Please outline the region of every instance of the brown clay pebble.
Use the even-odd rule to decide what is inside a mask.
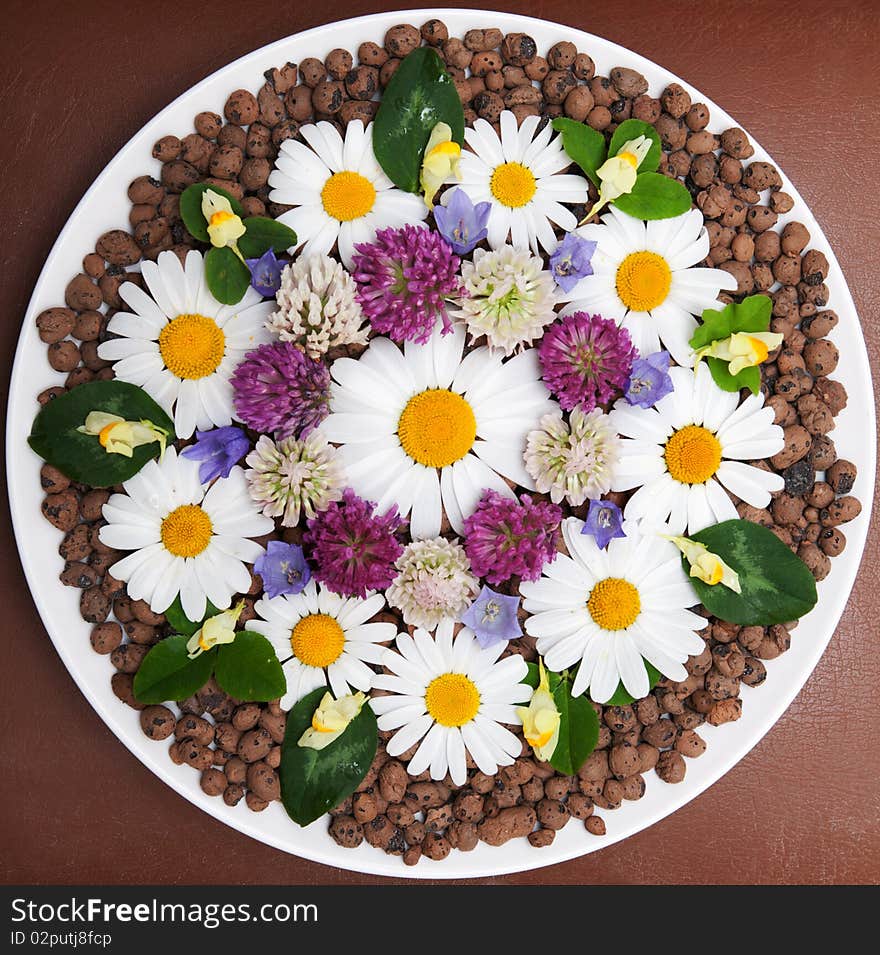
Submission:
[[[536,830],[528,835],[528,841],[534,847],[539,848],[548,846],[552,844],[555,838],[555,829],[548,827]]]
[[[224,108],[224,115],[230,123],[240,126],[247,126],[256,121],[259,115],[259,108],[256,97],[250,92],[243,89],[235,90],[228,98]]]
[[[218,796],[222,795],[227,787],[227,781],[224,773],[220,770],[213,767],[203,770],[200,780],[200,787],[208,796]]]
[[[258,761],[250,765],[247,770],[246,779],[248,788],[264,801],[271,802],[280,798],[280,781],[276,772],[264,762]]]
[[[604,836],[606,833],[606,826],[603,819],[598,816],[592,815],[586,819],[584,824],[587,831],[593,835],[600,836]]]
[[[42,341],[48,344],[59,342],[72,333],[78,315],[70,308],[55,307],[47,309],[40,313],[36,320],[39,336]]]
[[[222,795],[224,803],[229,806],[234,806],[238,804],[245,795],[245,787],[240,784],[232,784],[227,786]]]
[[[109,654],[121,644],[122,638],[122,630],[118,623],[111,621],[97,624],[92,630],[90,636],[90,640],[92,647],[97,653],[104,654]]]
[[[264,729],[259,728],[245,732],[240,739],[237,749],[237,754],[247,763],[252,763],[262,759],[267,755],[273,744],[271,735]]]
[[[686,774],[686,765],[683,758],[680,753],[673,750],[668,750],[661,753],[658,760],[656,768],[657,775],[665,782],[672,784],[681,782],[684,778]]]
[[[479,836],[481,840],[493,846],[500,846],[511,839],[528,835],[534,827],[536,822],[536,812],[531,806],[524,805],[503,809],[493,818],[485,819],[478,827]]]
[[[175,718],[171,710],[161,704],[144,707],[140,714],[141,727],[145,735],[152,740],[164,740],[173,734],[175,726]]]

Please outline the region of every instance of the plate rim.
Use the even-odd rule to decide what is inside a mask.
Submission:
[[[165,752],[142,735],[135,711],[118,702],[109,690],[109,674],[105,669],[102,699],[88,680],[78,657],[86,650],[100,664],[101,658],[81,642],[69,648],[62,634],[49,627],[51,598],[59,595],[54,586],[40,588],[33,563],[40,557],[24,545],[27,523],[36,516],[29,502],[40,460],[25,444],[34,408],[20,406],[35,397],[27,382],[28,360],[35,344],[42,348],[33,319],[47,305],[40,303],[62,251],[84,234],[80,220],[115,169],[145,144],[151,145],[154,128],[187,103],[195,101],[226,76],[266,56],[318,39],[333,28],[383,31],[398,23],[420,23],[433,16],[442,19],[457,32],[484,26],[480,21],[490,15],[505,32],[518,28],[567,34],[587,51],[594,42],[609,56],[620,56],[620,63],[648,74],[658,72],[666,83],[677,82],[710,106],[713,127],[739,125],[724,109],[665,67],[617,43],[569,25],[516,13],[459,8],[418,8],[365,15],[333,21],[269,42],[223,65],[179,95],[139,128],[99,173],[74,208],[48,254],[24,314],[12,368],[7,409],[6,455],[9,504],[20,562],[42,623],[71,677],[96,713],[137,759],[175,791],[219,821],[275,849],[336,868],[373,875],[415,879],[477,878],[538,869],[589,854],[644,830],[689,803],[741,761],[773,727],[809,679],[830,642],[851,593],[862,559],[873,502],[876,467],[876,415],[869,359],[855,304],[836,255],[809,207],[778,164],[745,129],[758,158],[773,163],[782,175],[783,187],[796,200],[792,212],[811,230],[810,247],[821,249],[838,275],[830,305],[855,319],[855,327],[846,344],[848,362],[853,362],[870,399],[862,410],[868,430],[865,467],[860,467],[861,515],[847,527],[856,529],[843,556],[834,560],[834,591],[821,587],[823,638],[797,654],[794,673],[761,708],[767,713],[737,741],[717,752],[724,739],[715,742],[714,766],[707,778],[676,785],[670,806],[629,814],[640,818],[636,825],[610,826],[606,837],[586,835],[582,845],[563,846],[565,829],[552,847],[536,850],[521,839],[496,849],[481,844],[476,851],[447,858],[442,865],[405,868],[399,859],[365,845],[354,851],[337,846],[324,830],[326,846],[291,845],[289,840],[276,837],[261,820],[279,816],[293,828],[277,802],[260,815],[238,806],[239,812],[202,793],[191,768],[174,766]],[[641,803],[633,803],[606,815],[606,822],[620,819]],[[138,158],[138,169],[156,163],[148,152]],[[787,653],[768,668],[768,682],[782,660],[792,659]],[[323,817],[306,830],[290,829],[297,835],[324,824]],[[135,719],[134,726],[124,726],[122,716]],[[46,381],[54,373],[46,364]]]

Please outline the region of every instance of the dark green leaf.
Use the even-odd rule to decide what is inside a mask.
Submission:
[[[721,558],[738,574],[742,592],[738,594],[722,584],[708,585],[694,577],[690,579],[703,605],[721,620],[745,626],[766,626],[798,619],[811,610],[817,600],[815,580],[806,565],[766,527],[744,520],[728,520],[692,534],[692,538],[702,543]],[[684,569],[689,573],[689,566],[683,558]]]
[[[759,367],[753,366],[742,369],[736,376],[730,374],[728,363],[718,358],[708,357],[707,361],[713,379],[722,390],[730,392],[736,392],[743,388],[748,388],[756,395],[760,389],[761,375]]]
[[[603,705],[612,706],[622,706],[631,704],[635,699],[632,695],[628,693],[621,682],[620,681],[615,692],[609,700]],[[657,684],[663,675],[651,664],[647,660],[643,660],[645,666],[649,677],[649,688],[653,689]]]
[[[591,702],[585,695],[575,697],[571,697],[571,685],[568,680],[562,680],[553,692],[554,700],[561,716],[558,742],[550,759],[550,764],[558,771],[566,775],[573,775],[577,773],[593,750],[598,740],[599,728],[598,718]]]
[[[769,328],[772,309],[771,299],[767,295],[760,294],[746,297],[742,302],[729,304],[722,309],[705,309],[702,315],[702,324],[695,330],[690,342],[691,347],[697,350],[724,339],[737,332],[766,332]]]
[[[633,217],[645,220],[653,220],[670,218],[688,211],[691,207],[691,197],[689,192],[680,182],[655,172],[643,172],[638,175],[635,185],[631,193],[622,195],[613,202],[620,210]]]
[[[85,382],[43,406],[35,420],[28,440],[32,449],[72,480],[96,487],[104,487],[122,483],[142,469],[149,460],[158,456],[161,448],[157,442],[135,448],[132,457],[108,453],[100,444],[97,436],[84,434],[77,431],[91,411],[99,411],[114,414],[129,420],[147,420],[169,432],[169,443],[174,441],[174,424],[156,402],[140,387],[118,380]]]
[[[291,228],[276,220],[262,217],[252,217],[244,220],[246,231],[238,240],[238,247],[243,256],[247,258],[259,258],[271,248],[278,252],[282,252],[297,245],[297,235]]]
[[[243,216],[244,212],[240,203],[230,194],[221,188],[207,183],[196,183],[186,188],[180,198],[180,214],[185,226],[193,237],[204,242],[210,241],[207,229],[207,222],[202,212],[202,198],[205,191],[210,190],[228,199],[234,213],[239,216]]]
[[[291,818],[302,826],[306,826],[336,806],[353,793],[368,772],[376,752],[378,737],[376,719],[368,702],[341,736],[321,751],[296,745],[311,723],[312,717],[327,688],[322,686],[308,694],[295,705],[288,714],[279,770],[283,805]]]
[[[639,172],[654,172],[658,168],[661,157],[661,145],[660,138],[653,126],[636,119],[629,119],[622,122],[615,131],[611,139],[608,149],[608,155],[613,156],[618,154],[626,142],[633,140],[643,135],[650,139],[652,144],[648,152],[638,168]]]
[[[605,137],[599,132],[587,125],[565,117],[558,117],[553,122],[553,128],[562,134],[563,148],[568,155],[598,187],[599,181],[595,171],[603,164],[607,154]]]
[[[216,615],[220,612],[210,601],[206,601],[206,612],[201,621],[190,621],[183,612],[180,596],[179,595],[165,612],[166,620],[174,632],[189,637],[200,629],[204,620]]]
[[[186,642],[188,638],[184,636],[172,636],[158,642],[144,658],[133,682],[134,695],[141,703],[154,704],[182,700],[200,690],[209,679],[215,662],[215,651],[208,651],[191,660],[187,656]]]
[[[250,284],[251,275],[247,267],[229,247],[211,247],[205,258],[205,274],[208,287],[215,298],[223,304],[234,305],[241,301]]]
[[[252,702],[268,701],[280,698],[286,691],[286,680],[279,660],[269,641],[263,635],[247,630],[238,632],[233,643],[219,646],[215,671],[215,677],[219,685],[231,696],[241,701]]]
[[[424,151],[433,128],[441,121],[450,125],[453,141],[463,144],[464,126],[463,108],[452,79],[437,52],[430,47],[421,47],[414,50],[403,59],[385,90],[373,126],[373,150],[379,164],[395,185],[410,193],[420,192],[419,178]]]

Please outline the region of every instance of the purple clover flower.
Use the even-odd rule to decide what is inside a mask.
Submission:
[[[311,571],[306,561],[301,547],[279,541],[268,541],[266,552],[258,558],[254,565],[254,572],[261,577],[265,594],[270,599],[285,594],[300,594],[311,579]]]
[[[581,533],[595,537],[597,546],[604,550],[612,539],[626,536],[622,528],[622,514],[620,508],[614,503],[604,500],[591,500],[586,520]]]
[[[617,391],[623,390],[628,380],[633,361],[637,354],[627,330],[618,327],[613,320],[579,311],[560,319],[547,329],[539,347],[539,357],[543,379],[549,390],[556,395],[563,410],[570,411],[577,405],[586,414],[598,405],[607,403]]]
[[[633,363],[625,395],[628,404],[646,408],[650,408],[673,391],[673,385],[669,370],[671,360],[669,352],[664,350],[654,353],[643,358],[639,357]]]
[[[580,280],[593,274],[591,260],[597,246],[597,241],[584,239],[575,233],[568,233],[549,259],[550,270],[558,286],[566,293],[570,292]]]
[[[274,298],[281,285],[281,275],[286,263],[282,261],[278,261],[275,255],[274,249],[270,248],[261,257],[244,260],[251,274],[251,286],[264,297]]]
[[[520,597],[499,593],[484,585],[480,593],[461,617],[461,622],[473,630],[481,647],[485,648],[500,642],[512,640],[522,636],[522,630],[518,617]]]
[[[361,499],[351,488],[346,488],[341,502],[334,502],[310,520],[303,541],[310,549],[310,555],[315,568],[315,578],[339,595],[365,597],[368,590],[381,590],[389,588],[397,573],[394,563],[404,550],[395,534],[401,522],[395,506],[381,516],[375,515],[375,503]]]
[[[479,242],[487,238],[487,226],[492,204],[487,201],[474,205],[464,189],[456,188],[451,193],[446,206],[440,205],[435,206],[433,212],[438,231],[448,243],[457,255],[463,255],[472,251]]]
[[[251,448],[251,442],[240,428],[233,426],[225,426],[206,431],[196,431],[196,443],[184,449],[181,455],[201,462],[199,470],[199,478],[202,484],[206,484],[215,479],[228,477],[233,467]]]
[[[527,494],[518,499],[506,497],[491,489],[486,489],[475,510],[464,522],[465,548],[473,573],[496,585],[516,575],[526,580],[538,580],[544,565],[555,558],[562,512],[558,506],[549,502],[535,501]]]
[[[409,340],[422,344],[430,338],[438,317],[442,320],[444,334],[451,330],[452,324],[446,309],[446,298],[460,295],[462,290],[458,274],[460,260],[441,236],[432,231],[407,224],[403,227],[378,230],[374,242],[356,244],[352,273],[357,285],[357,299],[373,328],[400,343]]]
[[[274,433],[277,438],[303,437],[318,425],[329,412],[330,375],[326,366],[308,357],[290,341],[261,345],[249,352],[231,375],[234,405],[237,417],[252,429],[265,433]]]

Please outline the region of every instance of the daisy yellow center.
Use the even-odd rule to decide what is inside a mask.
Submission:
[[[199,314],[181,314],[166,324],[159,336],[159,348],[165,366],[179,379],[202,379],[214,373],[222,360],[225,350],[225,335],[213,319]]]
[[[178,557],[189,558],[198,556],[208,547],[212,533],[212,523],[210,518],[200,506],[188,504],[177,507],[162,521],[160,534],[162,542],[167,551]]]
[[[326,182],[321,192],[321,198],[324,209],[328,216],[341,222],[347,222],[363,217],[372,210],[376,199],[376,191],[374,185],[364,176],[356,172],[344,171],[333,174]]]
[[[661,305],[666,299],[670,291],[672,274],[669,265],[661,255],[646,250],[628,254],[617,269],[615,282],[618,295],[625,306],[632,311],[641,312],[649,311]]]
[[[447,673],[433,679],[425,691],[425,705],[430,716],[440,725],[448,727],[459,727],[471,721],[477,713],[480,705],[480,694],[475,684],[465,674]]]
[[[290,641],[294,655],[305,665],[317,668],[326,668],[335,662],[342,654],[345,642],[344,631],[336,619],[325,614],[310,614],[301,619],[292,630]]]
[[[610,577],[599,581],[593,588],[587,602],[588,609],[595,623],[603,629],[610,631],[624,630],[633,624],[639,615],[641,608],[641,603],[638,589],[632,584],[622,578]]]
[[[431,389],[418,393],[410,399],[400,417],[398,425],[398,436],[404,451],[411,459],[427,467],[440,468],[450,465],[464,457],[473,446],[476,435],[476,421],[472,408],[464,398],[446,389]]]
[[[491,177],[490,184],[491,193],[499,203],[510,208],[519,208],[528,204],[536,193],[536,181],[532,172],[520,163],[514,162],[507,162],[496,167]]]
[[[710,479],[716,472],[721,462],[722,452],[720,442],[712,432],[701,426],[689,425],[675,432],[668,440],[665,446],[664,456],[670,476],[678,482],[688,484],[701,484]]]

